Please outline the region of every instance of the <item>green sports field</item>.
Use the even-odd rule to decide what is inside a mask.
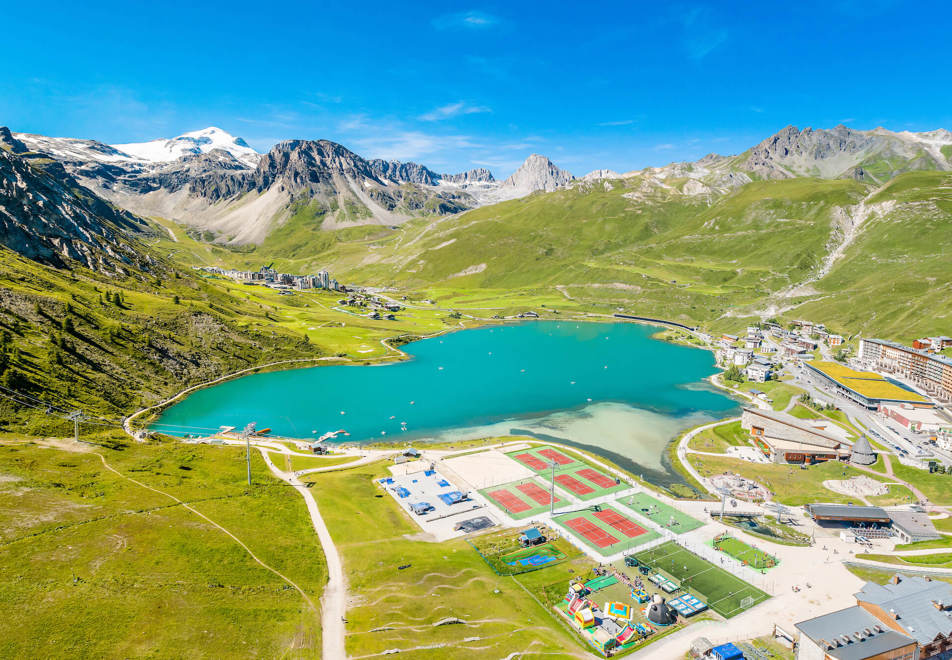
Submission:
[[[548,497],[549,487],[534,479],[527,479],[505,484],[479,489],[480,493],[495,506],[517,520],[528,518],[549,511],[550,507],[547,498],[541,502],[534,499],[526,492],[519,488],[528,489],[540,496]],[[569,502],[557,491],[555,507],[565,507]]]
[[[635,555],[642,564],[649,565],[652,571],[659,571],[669,576],[706,603],[712,609],[726,618],[732,617],[769,598],[770,596],[747,582],[720,568],[671,541]],[[753,600],[744,603],[748,597]]]
[[[755,569],[759,570],[768,569],[776,566],[778,562],[777,558],[742,541],[732,536],[724,534],[714,539],[713,544],[714,548]]]
[[[632,495],[627,495],[619,498],[618,502],[631,509],[638,514],[647,518],[656,524],[676,534],[682,534],[701,527],[704,523],[644,493],[639,492]]]
[[[604,556],[633,549],[655,539],[661,535],[652,529],[643,527],[636,521],[610,506],[602,505],[600,512],[586,511],[571,512],[556,516],[554,520],[567,532]],[[621,528],[612,525],[605,519],[614,519]]]
[[[528,449],[518,450],[506,453],[510,458],[538,473],[549,474],[553,455],[557,455],[571,461],[566,463],[558,462],[556,470],[557,472],[570,467],[585,467],[585,464],[574,455],[562,449],[546,445],[547,446],[535,446]],[[550,456],[546,456],[547,452]]]
[[[554,477],[557,489],[583,501],[591,500],[606,494],[621,491],[630,487],[626,481],[616,482],[615,476],[600,468],[592,465],[566,450],[549,446],[540,446],[506,453],[511,459],[534,471],[548,483],[551,478],[551,463],[555,458],[556,464]]]

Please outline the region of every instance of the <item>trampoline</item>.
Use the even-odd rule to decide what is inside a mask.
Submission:
[[[633,611],[631,606],[624,603],[614,601],[610,601],[605,603],[603,611],[606,616],[615,619],[622,619],[626,621],[630,619]]]

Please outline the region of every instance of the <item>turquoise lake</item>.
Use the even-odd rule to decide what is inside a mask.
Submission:
[[[717,371],[710,352],[651,339],[657,328],[629,323],[587,323],[542,321],[460,331],[403,346],[412,359],[378,366],[326,366],[250,375],[198,391],[165,411],[153,428],[173,435],[204,434],[223,425],[242,427],[253,420],[259,428],[270,427],[275,435],[310,439],[342,428],[351,434],[340,441],[459,439],[521,432],[583,446],[664,482],[674,478],[662,455],[665,445],[684,428],[737,413],[738,404],[703,380]]]

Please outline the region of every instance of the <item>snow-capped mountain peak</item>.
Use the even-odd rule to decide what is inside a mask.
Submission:
[[[221,149],[233,155],[236,159],[250,167],[254,167],[261,156],[242,139],[236,137],[217,127],[209,127],[204,129],[185,133],[170,139],[160,139],[147,142],[109,145],[114,148],[139,160],[151,162],[170,162],[185,156],[207,153],[215,149]]]

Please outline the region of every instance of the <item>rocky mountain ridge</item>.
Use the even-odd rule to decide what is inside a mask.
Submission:
[[[883,129],[860,131],[841,126],[830,129],[799,129],[790,125],[737,156],[711,154],[693,162],[680,162],[620,174],[611,170],[596,170],[578,179],[542,155],[533,154],[507,179],[498,182],[486,168],[455,174],[441,174],[419,163],[365,158],[329,140],[290,140],[276,144],[267,154],[250,156],[245,142],[213,127],[171,139],[121,145],[108,145],[94,141],[21,134],[13,136],[29,150],[45,153],[58,160],[77,182],[116,204],[143,216],[161,216],[214,234],[218,241],[238,244],[263,242],[272,230],[303,209],[323,228],[332,229],[364,224],[398,225],[414,217],[450,214],[534,193],[638,178],[625,195],[636,202],[657,195],[715,196],[727,193],[754,180],[798,177],[851,178],[880,184],[907,170],[952,169],[952,133],[942,130],[925,133],[893,132]]]
[[[0,244],[36,261],[57,267],[78,263],[88,268],[108,273],[124,272],[128,269],[148,270],[151,260],[131,243],[133,237],[148,232],[147,225],[140,219],[109,204],[78,183],[60,163],[30,150],[26,144],[12,135],[7,127],[0,127]]]

